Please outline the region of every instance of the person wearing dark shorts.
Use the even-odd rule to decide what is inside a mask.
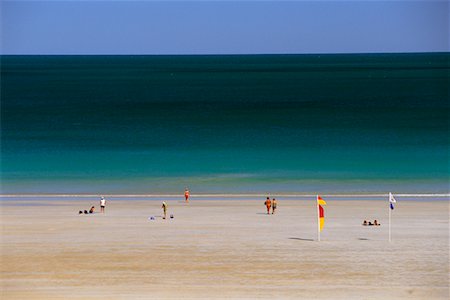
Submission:
[[[105,211],[105,209],[106,201],[104,197],[101,197],[100,204],[101,209],[101,213],[104,213]]]
[[[277,207],[277,200],[274,198],[273,197],[272,204],[272,214],[274,214]]]

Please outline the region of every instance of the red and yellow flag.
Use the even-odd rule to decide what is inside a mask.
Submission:
[[[319,196],[317,196],[317,201],[319,216],[319,229],[321,232],[324,226],[324,210],[322,206],[322,205],[326,205],[326,202]]]

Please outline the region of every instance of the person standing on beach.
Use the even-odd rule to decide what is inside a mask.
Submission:
[[[265,202],[265,203],[267,210],[267,214],[271,214],[270,213],[271,204],[272,204],[270,199],[268,196]]]
[[[189,190],[186,186],[184,194],[185,198],[185,202],[187,203],[189,202],[189,198],[190,194]]]
[[[100,201],[101,213],[104,213],[105,212],[105,208],[106,202],[105,198],[102,196]]]
[[[273,215],[277,207],[277,200],[274,198],[273,197],[272,204],[272,213]]]
[[[166,219],[167,211],[167,206],[166,202],[163,201],[162,203],[163,213],[164,214],[163,219]]]

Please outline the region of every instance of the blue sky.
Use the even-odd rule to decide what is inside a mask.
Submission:
[[[384,52],[432,52],[449,50],[449,1],[366,1],[217,1],[7,1],[1,0],[1,54],[253,54],[276,53],[361,53]]]

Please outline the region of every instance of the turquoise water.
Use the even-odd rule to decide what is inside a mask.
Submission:
[[[383,192],[388,189],[394,192],[449,192],[449,54],[426,54],[206,56],[1,56],[1,165],[2,193],[165,193],[180,192],[188,185],[193,192],[251,193],[256,192]]]

